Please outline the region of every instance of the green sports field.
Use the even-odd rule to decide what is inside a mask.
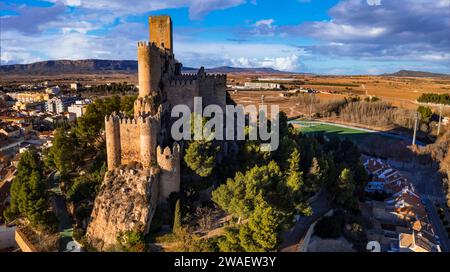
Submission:
[[[332,134],[340,136],[352,137],[366,135],[368,134],[368,132],[360,130],[332,125],[330,124],[304,123],[306,122],[298,123],[294,123],[299,125],[302,132],[306,134]]]
[[[365,130],[366,129],[351,128],[338,125],[297,120],[290,122],[294,125],[299,128],[302,133],[309,134],[324,135],[328,137],[335,136],[341,138],[348,138],[358,144],[362,144],[366,145],[375,143],[375,142],[387,144],[393,144],[398,143],[405,140],[400,138],[399,136],[391,135]]]

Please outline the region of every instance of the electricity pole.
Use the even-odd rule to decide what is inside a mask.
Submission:
[[[439,137],[441,128],[442,116],[442,104],[440,104],[439,107],[439,121],[438,126],[437,137]]]
[[[415,146],[416,144],[416,140],[418,125],[418,121],[419,117],[418,116],[418,112],[415,117],[414,129],[413,140],[412,145]]]
[[[310,117],[310,120],[312,120],[312,116],[313,106],[315,95],[314,93],[310,93],[310,101],[311,99],[310,108],[310,115],[309,113]]]

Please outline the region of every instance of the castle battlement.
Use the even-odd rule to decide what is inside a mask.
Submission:
[[[216,82],[217,83],[221,83],[226,84],[227,76],[226,74],[205,74],[204,77],[207,80],[212,80]]]
[[[160,52],[160,53],[165,55],[166,51],[167,53],[171,53],[170,52],[169,50],[160,48],[155,42],[140,41],[137,43],[138,49],[143,48],[149,50],[154,50],[154,52]],[[169,55],[171,54],[167,54]]]
[[[138,124],[138,122],[135,118],[123,117],[118,119],[120,120],[119,121],[121,125],[133,124],[134,125]]]
[[[197,80],[198,78],[197,74],[179,74],[181,75],[177,75],[171,78],[174,80],[186,81],[191,80],[191,81],[193,80]]]
[[[161,112],[158,111],[156,114],[152,115],[141,115],[136,118],[137,117],[129,117],[125,116],[125,117],[115,114],[113,115],[109,115],[105,116],[105,124],[118,123],[116,124],[125,125],[136,125],[140,124],[151,123],[160,122],[161,118]]]
[[[196,85],[197,83],[197,79],[173,79],[169,81],[170,86],[176,86],[183,87],[183,86],[187,87],[191,87]]]
[[[157,163],[161,169],[160,176],[160,202],[165,202],[171,193],[180,191],[180,163],[181,153],[180,147],[176,142],[171,148],[166,146],[163,150],[159,145],[157,148],[156,155],[157,159]]]
[[[113,122],[116,120],[120,119],[120,115],[119,117],[116,112],[114,112],[110,115],[106,115],[105,117],[105,121],[106,123]]]
[[[169,81],[170,86],[192,86],[198,83],[199,82],[208,81],[212,81],[217,84],[226,84],[227,76],[224,74],[199,74],[201,75],[193,74],[183,74],[170,78]]]
[[[144,47],[147,48],[151,45],[149,44],[151,43],[143,41],[139,41],[137,44],[138,48]]]
[[[157,152],[156,150],[157,158],[160,160],[168,160],[179,159],[180,151],[180,147],[178,143],[174,143],[172,148],[168,147],[166,147],[163,149],[162,150],[161,146],[157,146]]]

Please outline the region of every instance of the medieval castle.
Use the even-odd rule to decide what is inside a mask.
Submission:
[[[170,116],[172,107],[179,104],[187,105],[193,112],[194,97],[202,97],[204,107],[211,104],[219,105],[224,110],[226,103],[226,75],[207,75],[203,67],[195,74],[181,74],[182,64],[176,60],[173,51],[173,41],[172,22],[170,16],[149,16],[150,32],[150,42],[138,42],[138,61],[139,95],[134,105],[134,117],[128,119],[123,113],[115,113],[105,117],[105,125],[108,173],[96,200],[87,234],[91,241],[100,240],[100,245],[113,244],[118,233],[138,225],[141,231],[147,232],[157,203],[164,203],[171,193],[180,191],[180,146],[170,137],[170,128],[174,120]],[[128,193],[143,184],[130,184],[137,172],[131,169],[131,175],[121,170],[118,174],[117,169],[127,165],[141,169],[146,173],[147,177],[143,179],[136,179],[135,183],[144,181],[142,192],[138,192],[138,198],[144,197],[140,210],[136,211],[138,205],[134,203],[133,194]],[[117,203],[112,203],[110,197],[118,197],[126,192],[132,205],[126,207],[128,213],[122,213],[113,209],[121,209]],[[114,183],[122,179],[128,188],[122,188],[117,192],[110,192],[115,188]],[[148,211],[141,211],[149,204]],[[107,207],[111,205],[116,205],[111,209]]]

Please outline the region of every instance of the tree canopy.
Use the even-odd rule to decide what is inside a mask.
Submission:
[[[11,221],[19,217],[27,218],[32,225],[36,227],[42,227],[46,229],[53,229],[55,226],[55,221],[56,219],[53,213],[49,210],[46,180],[43,174],[43,167],[38,154],[35,150],[31,150],[25,152],[21,155],[17,169],[17,174],[12,183],[10,191],[11,195],[11,200],[10,204],[4,213],[4,216],[7,221]]]

